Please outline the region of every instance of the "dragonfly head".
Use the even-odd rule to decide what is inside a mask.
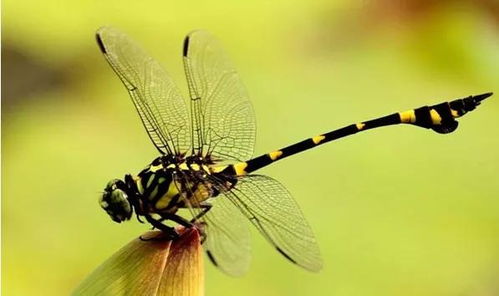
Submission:
[[[99,201],[101,206],[115,222],[120,223],[130,219],[133,211],[133,209],[128,197],[126,184],[121,180],[117,179],[113,179],[107,184],[101,197]]]

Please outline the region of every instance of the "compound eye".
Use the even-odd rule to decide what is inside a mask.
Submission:
[[[117,188],[116,182],[111,181],[106,187],[104,192],[100,200],[100,204],[101,206],[115,222],[121,223],[123,221],[130,219],[133,210],[131,206],[126,193],[121,189]]]

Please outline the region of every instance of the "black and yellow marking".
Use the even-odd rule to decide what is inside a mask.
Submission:
[[[250,173],[268,165],[276,161],[295,154],[315,147],[322,144],[363,131],[375,128],[399,124],[409,124],[430,129],[443,134],[453,132],[458,126],[456,119],[473,110],[479,105],[481,101],[492,95],[492,93],[485,93],[431,106],[426,106],[402,112],[395,113],[382,117],[354,124],[323,134],[313,137],[272,152],[257,157],[245,162],[238,163],[225,167],[223,172],[240,176]]]
[[[194,198],[196,203],[200,203],[213,195],[212,188],[207,184],[202,183],[190,184],[183,184],[190,187],[190,192],[180,192],[182,185],[177,183],[174,179],[172,172],[176,170],[193,172],[197,171],[201,171],[206,174],[211,174],[209,166],[192,163],[188,165],[185,161],[179,164],[163,163],[158,160],[162,157],[156,159],[148,166],[143,170],[139,174],[134,180],[138,193],[143,204],[149,206],[155,213],[174,213],[180,208],[185,207],[185,202],[184,198]]]
[[[255,132],[254,114],[238,75],[217,40],[208,33],[200,31],[192,32],[185,38],[182,52],[190,99],[190,116],[186,105],[170,78],[156,61],[135,44],[128,36],[112,28],[106,27],[98,30],[96,38],[100,50],[127,89],[150,139],[161,155],[136,176],[125,175],[124,180],[114,179],[108,182],[100,199],[101,206],[114,221],[120,223],[130,219],[135,211],[139,222],[143,218],[154,227],[162,231],[165,239],[175,239],[179,236],[175,228],[163,222],[170,221],[188,228],[197,227],[207,239],[205,244],[208,256],[215,265],[231,275],[241,275],[245,270],[249,258],[247,233],[240,225],[238,216],[233,215],[219,203],[213,205],[222,209],[203,219],[211,207],[211,198],[225,198],[246,217],[281,254],[290,261],[311,271],[319,271],[323,265],[312,231],[289,194],[276,180],[262,175],[243,176],[281,159],[331,141],[373,128],[404,123],[432,129],[439,133],[450,133],[458,127],[456,119],[472,110],[492,93],[484,94],[393,114],[372,120],[356,123],[324,134],[320,134],[300,142],[240,163],[224,165],[231,160],[247,160],[253,148]],[[177,211],[182,208],[188,208],[192,219],[188,220]],[[284,215],[280,213],[283,209],[288,212]],[[150,95],[160,93],[165,96]]]

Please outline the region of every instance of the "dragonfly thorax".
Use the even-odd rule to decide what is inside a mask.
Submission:
[[[100,200],[100,205],[114,221],[119,223],[129,219],[135,209],[136,215],[159,214],[174,214],[180,208],[184,208],[191,204],[199,204],[219,194],[220,187],[229,189],[235,185],[235,180],[223,178],[223,184],[218,184],[218,189],[209,181],[211,175],[218,175],[213,171],[214,165],[211,159],[195,155],[185,157],[181,155],[163,155],[155,159],[136,176],[126,175],[124,180],[114,179],[107,184]]]

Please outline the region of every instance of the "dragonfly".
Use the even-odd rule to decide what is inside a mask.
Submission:
[[[96,38],[100,51],[126,88],[149,137],[160,155],[136,175],[126,174],[123,179],[113,179],[108,182],[100,199],[100,205],[114,221],[120,223],[131,219],[134,212],[139,221],[162,231],[169,240],[179,236],[172,224],[199,228],[203,235],[203,246],[211,262],[225,273],[235,276],[243,275],[248,269],[250,258],[250,244],[249,221],[280,254],[293,263],[307,270],[317,272],[322,268],[323,263],[315,236],[298,205],[286,188],[275,179],[255,172],[277,161],[337,139],[379,127],[401,124],[409,124],[444,134],[453,132],[458,126],[456,119],[473,110],[492,93],[481,94],[391,114],[371,120],[361,121],[326,133],[320,134],[288,146],[253,158],[256,130],[254,110],[240,77],[220,42],[211,34],[203,30],[193,31],[184,38],[182,55],[190,100],[185,100],[171,78],[160,64],[124,33],[112,27],[103,27],[97,31]]]

